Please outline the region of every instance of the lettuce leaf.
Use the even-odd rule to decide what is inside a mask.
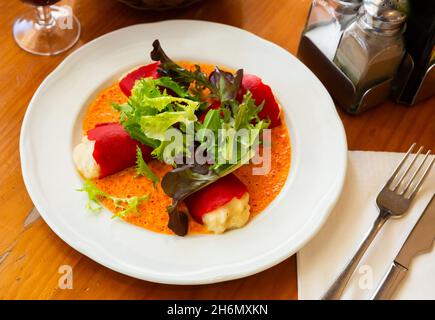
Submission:
[[[137,147],[136,162],[136,172],[137,176],[142,176],[146,177],[152,181],[154,185],[155,189],[160,180],[159,179],[149,167],[145,161],[144,161],[142,152],[139,146]]]
[[[255,154],[261,131],[269,126],[269,121],[261,120],[258,115],[264,105],[257,106],[249,91],[245,94],[241,103],[237,99],[243,76],[243,70],[239,70],[234,74],[224,71],[217,67],[208,78],[198,65],[193,71],[183,68],[168,57],[157,39],[153,44],[152,59],[160,62],[159,72],[163,77],[156,79],[148,78],[137,81],[127,104],[114,106],[121,114],[121,122],[129,134],[135,139],[154,148],[151,155],[168,164],[175,165],[175,159],[180,156],[187,158],[207,141],[206,130],[202,135],[200,129],[211,130],[214,134],[214,145],[206,146],[207,156],[207,164],[194,163],[177,167],[162,178],[161,185],[166,194],[172,197],[173,203],[168,208],[169,226],[177,235],[186,235],[188,227],[187,213],[178,204],[188,196],[248,163]],[[212,109],[207,112],[203,123],[198,121],[196,114],[199,110],[204,111],[207,106],[197,98],[203,96],[198,93],[205,89],[211,93],[211,98],[220,100],[221,104],[220,109]],[[155,178],[138,152],[137,170],[155,182]],[[167,132],[171,128],[179,130],[183,135],[183,141],[173,142]],[[192,125],[199,141],[199,145],[190,140],[186,134]],[[234,134],[243,129],[247,134],[242,137]]]
[[[173,200],[172,205],[168,207],[169,221],[168,225],[176,234],[183,236],[187,233],[188,223],[185,215],[187,214],[180,208],[179,203],[187,197],[192,194],[216,181],[224,176],[233,172],[250,161],[256,155],[256,148],[259,141],[262,130],[268,128],[269,124],[269,120],[259,120],[258,113],[262,110],[262,105],[256,106],[251,93],[248,92],[244,95],[242,103],[239,104],[233,100],[229,100],[220,109],[212,109],[208,111],[203,123],[197,123],[198,137],[201,142],[205,140],[205,136],[200,134],[202,129],[209,129],[215,134],[216,144],[215,142],[214,164],[208,165],[203,165],[197,164],[181,166],[167,173],[163,178],[161,184],[163,189]],[[233,137],[229,132],[236,132],[242,129],[246,130],[247,137]],[[226,139],[226,143],[219,143],[218,139]]]
[[[167,130],[173,126],[178,123],[186,123],[193,122],[197,120],[195,113],[199,105],[198,103],[188,100],[182,99],[185,100],[186,105],[177,105],[181,108],[185,110],[181,111],[168,111],[160,113],[155,115],[149,116],[142,116],[140,120],[140,124],[142,132],[149,138],[154,139],[161,141],[166,141],[166,134]],[[173,98],[171,99],[167,99],[167,102],[173,101],[171,102],[178,104],[177,98]],[[162,106],[160,99],[154,106]],[[169,97],[161,97],[164,98],[171,98]],[[154,100],[159,98],[155,98]]]
[[[159,72],[161,75],[169,77],[179,84],[187,89],[189,88],[191,84],[195,84],[199,89],[203,88],[207,88],[213,91],[213,86],[205,73],[201,71],[200,67],[197,65],[195,71],[190,71],[180,66],[168,57],[161,47],[159,40],[155,40],[153,43],[153,49],[151,53],[151,59],[160,62]]]
[[[182,67],[169,58],[162,48],[158,39],[153,42],[153,49],[151,53],[151,58],[155,61],[160,61],[159,72],[161,75],[169,77],[182,86],[187,89],[193,85],[194,85],[196,93],[206,88],[210,90],[213,98],[218,99],[222,102],[236,99],[243,77],[243,70],[239,70],[234,74],[224,71],[217,67],[210,75],[208,78],[198,65],[195,65],[195,69],[193,72]]]
[[[147,137],[142,131],[140,127],[140,120],[143,115],[155,114],[156,112],[151,108],[142,107],[140,103],[140,99],[139,94],[137,91],[133,99],[131,97],[127,103],[123,104],[112,103],[112,107],[120,113],[120,122],[123,126],[126,131],[132,138],[141,143],[150,147],[155,148],[159,146],[160,142],[151,138]]]
[[[167,77],[157,79],[147,78],[136,81],[131,96],[126,104],[113,104],[113,107],[120,112],[120,122],[132,138],[155,149],[160,147],[165,139],[165,133],[168,129],[177,124],[193,122],[197,120],[195,112],[202,104],[189,94],[189,92]],[[178,94],[180,97],[169,96],[166,90],[161,93],[161,87],[165,87]]]
[[[121,197],[116,197],[108,194],[97,187],[91,180],[87,179],[84,183],[83,187],[77,191],[86,192],[88,195],[88,202],[86,208],[91,211],[96,212],[100,211],[102,209],[102,205],[100,201],[101,198],[105,198],[109,199],[114,202],[115,207],[122,210],[118,212],[114,213],[113,218],[117,217],[124,218],[130,214],[138,212],[138,205],[144,201],[148,200],[148,195],[129,197],[125,198]]]

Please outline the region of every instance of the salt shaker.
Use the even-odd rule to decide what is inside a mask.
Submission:
[[[364,0],[364,13],[345,30],[341,39],[333,62],[347,75],[354,84],[356,88],[356,96],[360,98],[368,89],[394,76],[404,55],[404,47],[403,34],[406,17],[404,13],[389,7],[390,0]]]
[[[356,18],[357,14],[363,0],[313,0],[304,33],[328,59],[332,61],[335,55],[337,48],[339,42],[344,30],[351,21]]]

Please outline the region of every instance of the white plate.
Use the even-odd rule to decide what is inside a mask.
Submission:
[[[346,171],[346,142],[344,130],[330,97],[317,78],[301,63],[285,50],[248,32],[229,26],[207,22],[178,20],[132,26],[105,35],[85,45],[70,55],[44,80],[31,101],[26,113],[21,132],[20,147],[22,171],[26,186],[32,200],[46,222],[60,237],[74,248],[94,260],[114,270],[140,279],[169,284],[204,284],[244,277],[268,268],[282,261],[300,249],[322,226],[341,191]],[[292,163],[289,177],[281,193],[267,209],[244,228],[217,236],[189,236],[184,238],[154,233],[119,220],[111,220],[108,210],[96,215],[85,210],[86,194],[75,191],[83,184],[73,165],[71,151],[80,138],[83,113],[96,94],[132,67],[149,62],[149,54],[153,39],[159,39],[166,52],[175,60],[189,60],[224,65],[235,69],[241,67],[247,72],[258,75],[270,84],[283,107],[292,142]]]

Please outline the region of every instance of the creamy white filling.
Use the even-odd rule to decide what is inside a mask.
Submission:
[[[250,214],[249,197],[249,193],[246,192],[243,196],[239,199],[235,197],[227,204],[208,213],[203,216],[203,222],[209,231],[219,234],[231,229],[241,228],[248,222]]]
[[[81,142],[74,148],[73,153],[73,160],[78,170],[85,178],[89,179],[98,178],[100,175],[100,167],[95,160],[93,156],[94,149],[95,145],[95,141],[89,140],[87,136],[84,136]]]

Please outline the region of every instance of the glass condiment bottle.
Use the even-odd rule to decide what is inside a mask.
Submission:
[[[382,0],[365,0],[364,5],[365,13],[362,15],[347,28],[343,34],[334,59],[334,63],[347,75],[354,84],[356,88],[356,95],[358,99],[370,88],[394,76],[403,57],[404,51],[403,31],[406,18],[405,14],[397,10],[391,9],[382,4]]]
[[[335,55],[339,42],[344,30],[351,21],[356,18],[357,14],[363,0],[313,0],[312,4],[304,32],[304,35],[308,37],[322,52],[328,59],[332,61]]]

